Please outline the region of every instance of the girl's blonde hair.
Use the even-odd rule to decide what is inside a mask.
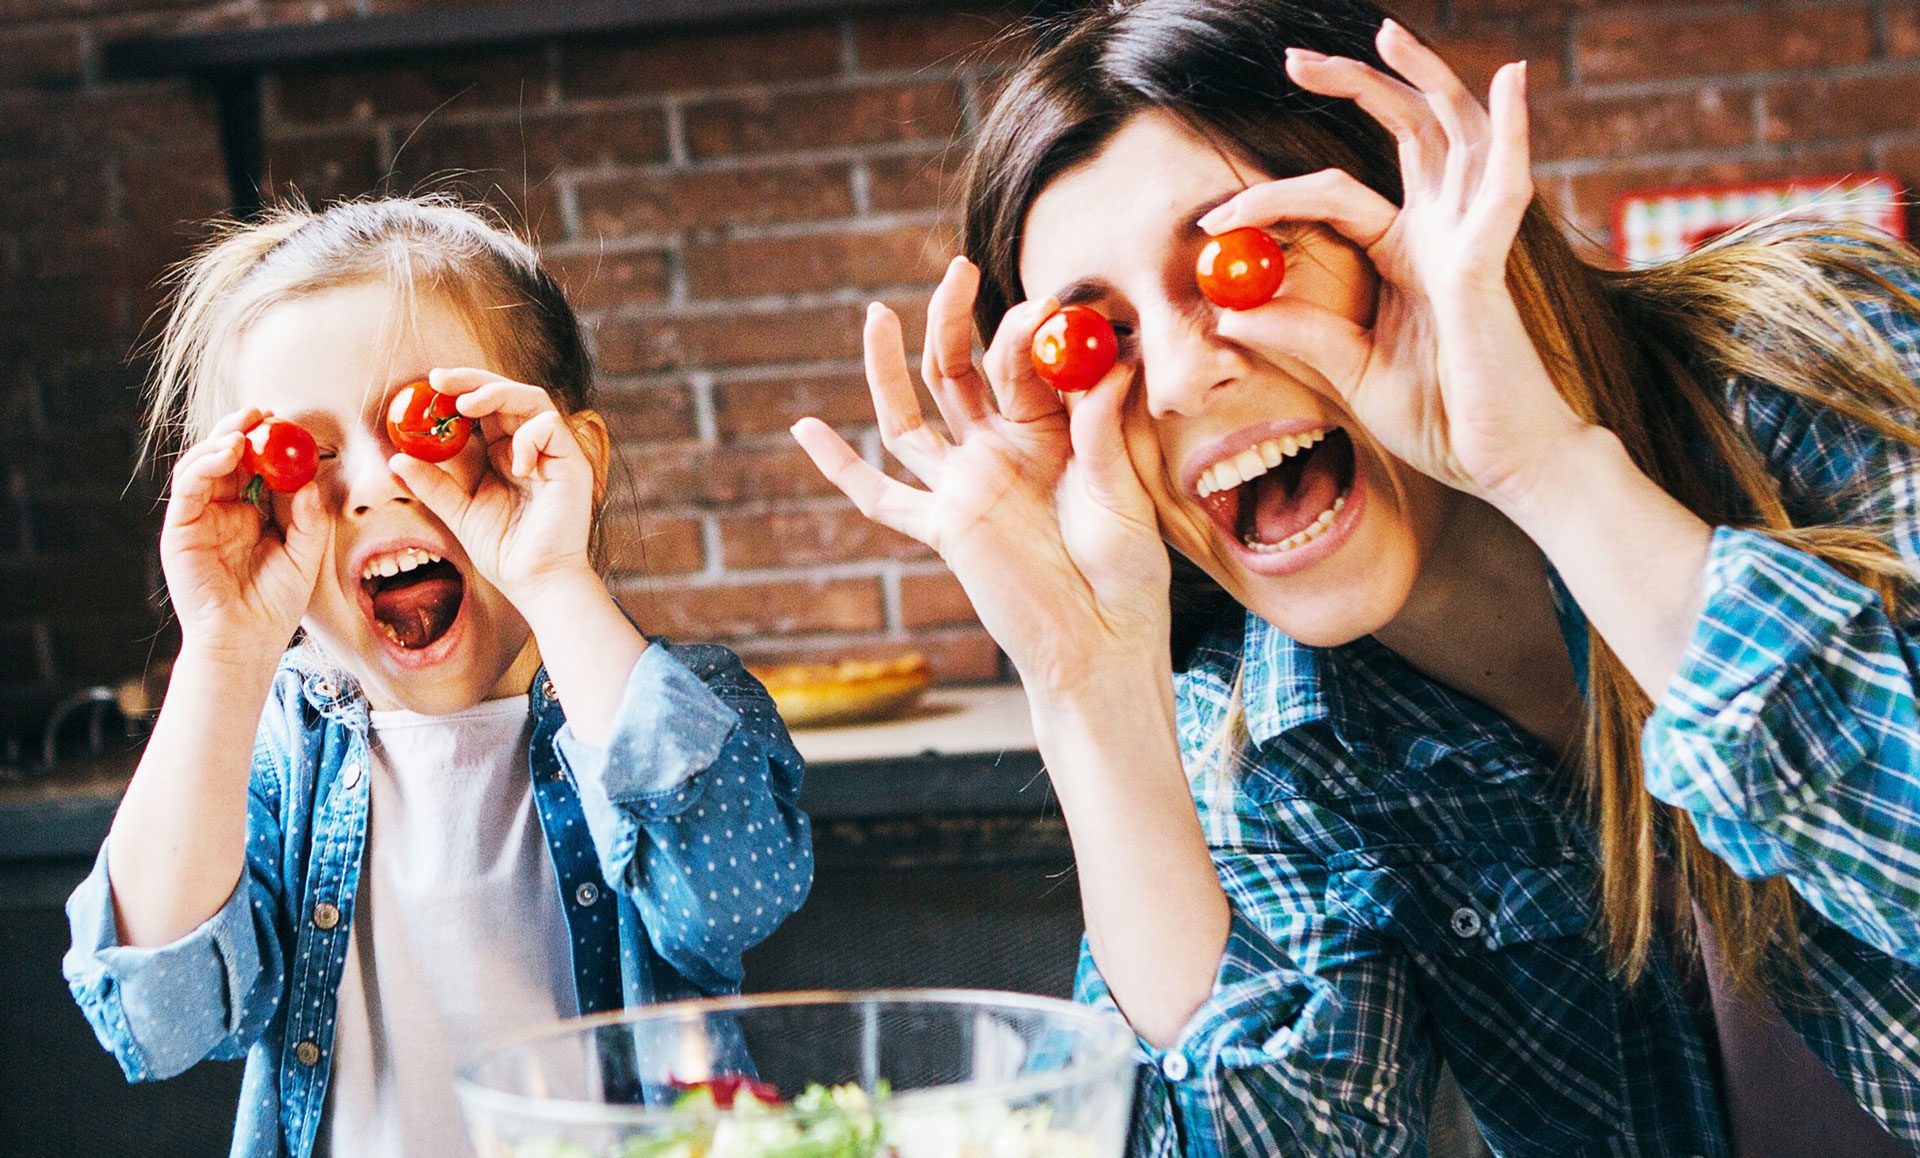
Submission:
[[[1832,225],[1785,227],[1730,236],[1689,257],[1649,270],[1613,273],[1584,263],[1538,201],[1527,212],[1509,257],[1508,283],[1557,387],[1579,414],[1616,432],[1640,469],[1709,524],[1756,527],[1878,591],[1896,616],[1912,580],[1881,526],[1795,524],[1764,461],[1728,411],[1725,385],[1738,377],[1762,381],[1845,415],[1894,440],[1919,446],[1920,393],[1887,340],[1862,316],[1857,301],[1872,294],[1919,318],[1920,302],[1880,271],[1916,267],[1913,251],[1864,230]],[[1051,179],[1095,155],[1132,115],[1152,108],[1178,116],[1227,155],[1278,178],[1339,166],[1397,204],[1402,194],[1394,139],[1353,104],[1304,92],[1286,74],[1284,50],[1293,45],[1382,67],[1372,42],[1385,13],[1365,0],[1116,0],[1044,30],[1045,49],[1009,82],[980,134],[967,170],[965,250],[983,271],[974,320],[988,334],[1020,295],[1019,258],[1025,214]],[[1704,848],[1686,814],[1654,800],[1643,786],[1639,739],[1652,705],[1620,662],[1591,628],[1588,634],[1588,715],[1577,789],[1593,810],[1601,849],[1600,919],[1612,966],[1630,982],[1647,968],[1662,903],[1656,860],[1666,854],[1683,889],[1718,932],[1736,985],[1777,994],[1800,972],[1797,900],[1785,878],[1746,881]],[[1193,565],[1175,557],[1176,648],[1232,602]],[[1237,696],[1219,737],[1219,760],[1237,762],[1246,735]],[[1670,905],[1674,933],[1693,943],[1692,905]]]
[[[588,406],[593,375],[577,317],[531,245],[479,208],[443,195],[346,201],[316,211],[295,203],[268,207],[256,219],[218,222],[211,237],[171,274],[170,313],[154,345],[155,365],[147,399],[142,447],[146,459],[183,448],[205,436],[219,418],[237,407],[237,388],[227,369],[238,338],[271,306],[336,287],[371,283],[390,284],[402,297],[398,320],[404,324],[414,312],[404,307],[423,294],[437,295],[459,308],[502,372],[545,387],[564,413]]]

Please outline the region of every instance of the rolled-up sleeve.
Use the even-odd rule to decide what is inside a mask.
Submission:
[[[1162,1050],[1142,1041],[1132,1154],[1167,1158],[1176,1155],[1258,1155],[1375,1156],[1407,1153],[1425,1135],[1404,1125],[1420,1120],[1422,1056],[1416,1044],[1395,1033],[1376,1034],[1363,1028],[1376,1016],[1403,1027],[1411,1023],[1407,993],[1376,960],[1332,978],[1304,971],[1254,922],[1236,910],[1211,996],[1193,1015],[1173,1046]],[[1076,985],[1077,999],[1105,1008],[1118,1009],[1090,953],[1083,947]]]
[[[249,795],[247,865],[228,900],[201,925],[165,947],[136,947],[121,945],[104,843],[91,872],[68,899],[67,910],[72,940],[61,967],[73,996],[100,1040],[131,1080],[161,1079],[177,1075],[202,1059],[238,1059],[261,1034],[277,1011],[285,974],[279,928],[277,772],[271,763],[270,733],[279,720],[270,710],[264,720]]]
[[[1916,653],[1910,634],[1890,620],[1878,596],[1820,560],[1756,532],[1721,528],[1714,533],[1704,580],[1704,605],[1680,665],[1642,733],[1647,787],[1656,797],[1691,814],[1704,844],[1744,877],[1786,876],[1817,911],[1875,947],[1913,964],[1920,964],[1920,716],[1915,715]]]
[[[803,763],[769,697],[731,652],[719,647],[670,645],[657,641],[648,646],[630,673],[613,729],[604,748],[586,744],[563,726],[555,750],[574,779],[607,881],[624,890],[640,911],[655,950],[703,993],[737,991],[743,951],[763,939],[805,899],[813,877],[809,824],[797,806]]]

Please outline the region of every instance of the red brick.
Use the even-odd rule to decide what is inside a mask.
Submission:
[[[1474,35],[1443,38],[1434,42],[1434,46],[1467,86],[1484,104],[1494,74],[1505,64],[1523,60],[1527,62],[1527,82],[1530,96],[1563,88],[1566,81],[1561,66],[1561,42],[1565,32],[1559,21],[1547,26],[1530,25],[1522,30],[1484,31]]]
[[[601,324],[597,336],[601,366],[613,373],[644,373],[696,367],[717,367],[854,358],[860,356],[860,319],[856,307],[838,306],[798,310],[736,311],[721,314],[629,320],[612,318]]]
[[[850,169],[844,164],[776,167],[583,180],[575,185],[582,222],[587,235],[617,236],[727,225],[760,225],[848,216],[853,210]]]
[[[109,173],[115,169],[110,161],[44,156],[27,161],[0,151],[0,217],[14,233],[27,234],[43,229],[87,229],[107,222],[113,205]]]
[[[1594,84],[1666,78],[1823,68],[1869,60],[1873,47],[1872,13],[1859,7],[1667,18],[1647,14],[1586,22],[1578,28],[1574,43],[1575,66],[1582,83]]]
[[[218,132],[213,99],[185,84],[164,82],[79,90],[71,101],[63,102],[65,115],[73,117],[87,148],[134,151],[159,151],[182,145],[218,145]]]
[[[1656,151],[1725,147],[1750,142],[1754,133],[1747,94],[1708,86],[1693,92],[1601,98],[1584,97],[1572,91],[1533,101],[1532,139],[1537,162],[1580,157],[1620,156]]]
[[[681,384],[600,384],[594,396],[595,407],[607,421],[610,433],[616,443],[672,441],[692,437],[695,432],[694,404],[689,388]]]
[[[452,122],[442,119],[430,120],[396,142],[395,166],[402,174],[425,175],[443,171],[472,169],[504,172],[537,183],[557,169],[612,165],[637,165],[665,161],[669,153],[664,113],[658,109],[631,109],[611,112],[520,112],[482,121]]]
[[[577,309],[589,310],[659,302],[666,298],[670,290],[670,270],[668,254],[659,250],[603,250],[559,256],[543,253],[542,262],[561,284],[568,298]]]
[[[894,12],[854,20],[856,70],[863,72],[883,72],[931,69],[957,69],[988,64],[1007,64],[1019,61],[1032,49],[1031,37],[1025,34],[1017,12],[989,7],[966,10],[928,13]]]
[[[374,191],[381,181],[377,144],[373,131],[362,130],[273,140],[265,144],[265,187],[271,197],[284,198],[297,194],[313,206]]]
[[[1640,190],[1695,185],[1712,185],[1764,181],[1799,175],[1857,172],[1872,168],[1866,149],[1854,147],[1832,147],[1788,152],[1772,158],[1690,164],[1646,166],[1624,161],[1601,172],[1577,176],[1559,184],[1570,201],[1570,223],[1581,230],[1595,233],[1611,231],[1613,205],[1620,196]]]
[[[418,119],[440,112],[465,112],[482,108],[516,108],[545,105],[549,92],[548,67],[543,48],[538,47],[423,55],[415,54],[378,63],[291,68],[279,73],[273,99],[269,101],[269,129],[277,119],[306,124],[396,118]]]
[[[910,628],[971,625],[977,622],[977,616],[959,581],[950,572],[944,571],[902,576],[900,583],[901,614],[903,626]]]
[[[1909,75],[1816,80],[1769,88],[1762,93],[1761,138],[1767,141],[1805,140],[1810,138],[1857,137],[1873,133],[1911,131],[1920,121],[1920,73]]]
[[[88,553],[45,557],[0,565],[0,589],[8,592],[7,614],[14,617],[72,624],[99,615],[105,610],[140,606],[144,599],[144,567],[140,551],[123,544],[103,544]]]
[[[182,238],[197,235],[202,223],[232,207],[232,192],[224,167],[224,159],[217,147],[198,146],[157,155],[128,156],[122,167],[122,194],[126,214],[137,236],[162,234]],[[159,267],[149,271],[158,276]]]
[[[878,580],[864,579],[801,580],[678,588],[667,584],[619,585],[623,604],[649,633],[658,632],[677,639],[730,638],[755,634],[876,630],[884,624],[884,604]]]
[[[731,571],[871,559],[911,559],[931,556],[931,550],[913,540],[867,519],[850,507],[836,509],[732,516],[720,520],[723,565]]]
[[[855,146],[926,140],[946,140],[961,127],[962,101],[958,85],[944,82],[897,86],[874,86],[813,93],[753,97],[691,105],[685,113],[689,150],[696,158],[751,152]]]
[[[869,289],[913,283],[937,283],[949,252],[947,238],[925,226],[907,226],[887,230],[825,233],[796,237],[731,240],[690,246],[686,255],[689,292],[696,298],[728,298],[842,289]]]
[[[838,28],[828,22],[733,30],[718,34],[664,36],[655,33],[629,43],[569,42],[562,47],[560,82],[563,97],[618,97],[636,94],[709,89],[724,86],[770,84],[832,76],[841,70]]]
[[[836,427],[871,425],[874,419],[871,397],[863,375],[857,372],[820,374],[797,372],[734,380],[715,386],[714,405],[718,430],[723,437],[788,430],[794,422],[811,414]]]
[[[1890,56],[1898,58],[1908,58],[1920,56],[1920,5],[1903,5],[1890,8],[1886,14],[1888,36],[1887,49]]]
[[[797,445],[785,439],[770,444],[749,446],[682,443],[620,449],[628,468],[627,477],[615,476],[615,492],[620,502],[629,502],[643,509],[725,507],[740,503],[810,497],[839,493],[819,473]]]
[[[705,558],[700,520],[638,513],[630,510],[609,508],[601,517],[602,550],[608,569],[617,576],[638,578],[695,572],[704,568]]]
[[[961,179],[965,153],[957,147],[936,154],[875,158],[867,162],[869,209],[880,213],[934,209],[958,211],[962,195]],[[951,231],[956,238],[959,232],[956,226]]]
[[[1430,37],[1442,29],[1444,14],[1441,0],[1389,0],[1380,6],[1406,27],[1423,37]]]
[[[30,28],[0,35],[0,88],[53,88],[70,86],[81,82],[85,66],[85,42],[78,27]]]

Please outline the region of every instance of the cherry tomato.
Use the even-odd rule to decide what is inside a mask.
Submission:
[[[1284,279],[1285,271],[1284,251],[1271,235],[1258,228],[1242,227],[1211,238],[1202,249],[1196,263],[1196,279],[1202,292],[1211,302],[1226,309],[1245,310],[1264,304],[1274,296]]]
[[[401,386],[389,403],[386,424],[389,440],[398,451],[427,462],[441,462],[456,456],[465,445],[471,432],[472,421],[458,414],[454,396],[435,392],[427,381],[423,379]]]
[[[243,495],[249,501],[258,502],[263,487],[278,493],[294,493],[314,479],[318,468],[318,451],[314,437],[297,423],[268,418],[245,433],[241,467],[252,475]]]
[[[676,1102],[677,1107],[689,1105],[688,1098],[698,1099],[703,1093],[711,1098],[713,1105],[720,1109],[731,1109],[739,1093],[744,1091],[754,1099],[766,1105],[778,1105],[782,1102],[777,1088],[764,1081],[741,1074],[722,1074],[705,1081],[690,1083],[675,1083],[674,1088],[681,1093]]]
[[[1032,345],[1032,359],[1036,373],[1054,389],[1063,392],[1083,391],[1092,388],[1115,364],[1119,347],[1112,327],[1103,315],[1086,306],[1068,305],[1051,315],[1035,332]]]

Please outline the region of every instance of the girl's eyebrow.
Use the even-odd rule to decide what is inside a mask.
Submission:
[[[1112,284],[1100,278],[1081,278],[1067,284],[1052,295],[1062,306],[1087,303],[1108,296],[1113,290]]]

